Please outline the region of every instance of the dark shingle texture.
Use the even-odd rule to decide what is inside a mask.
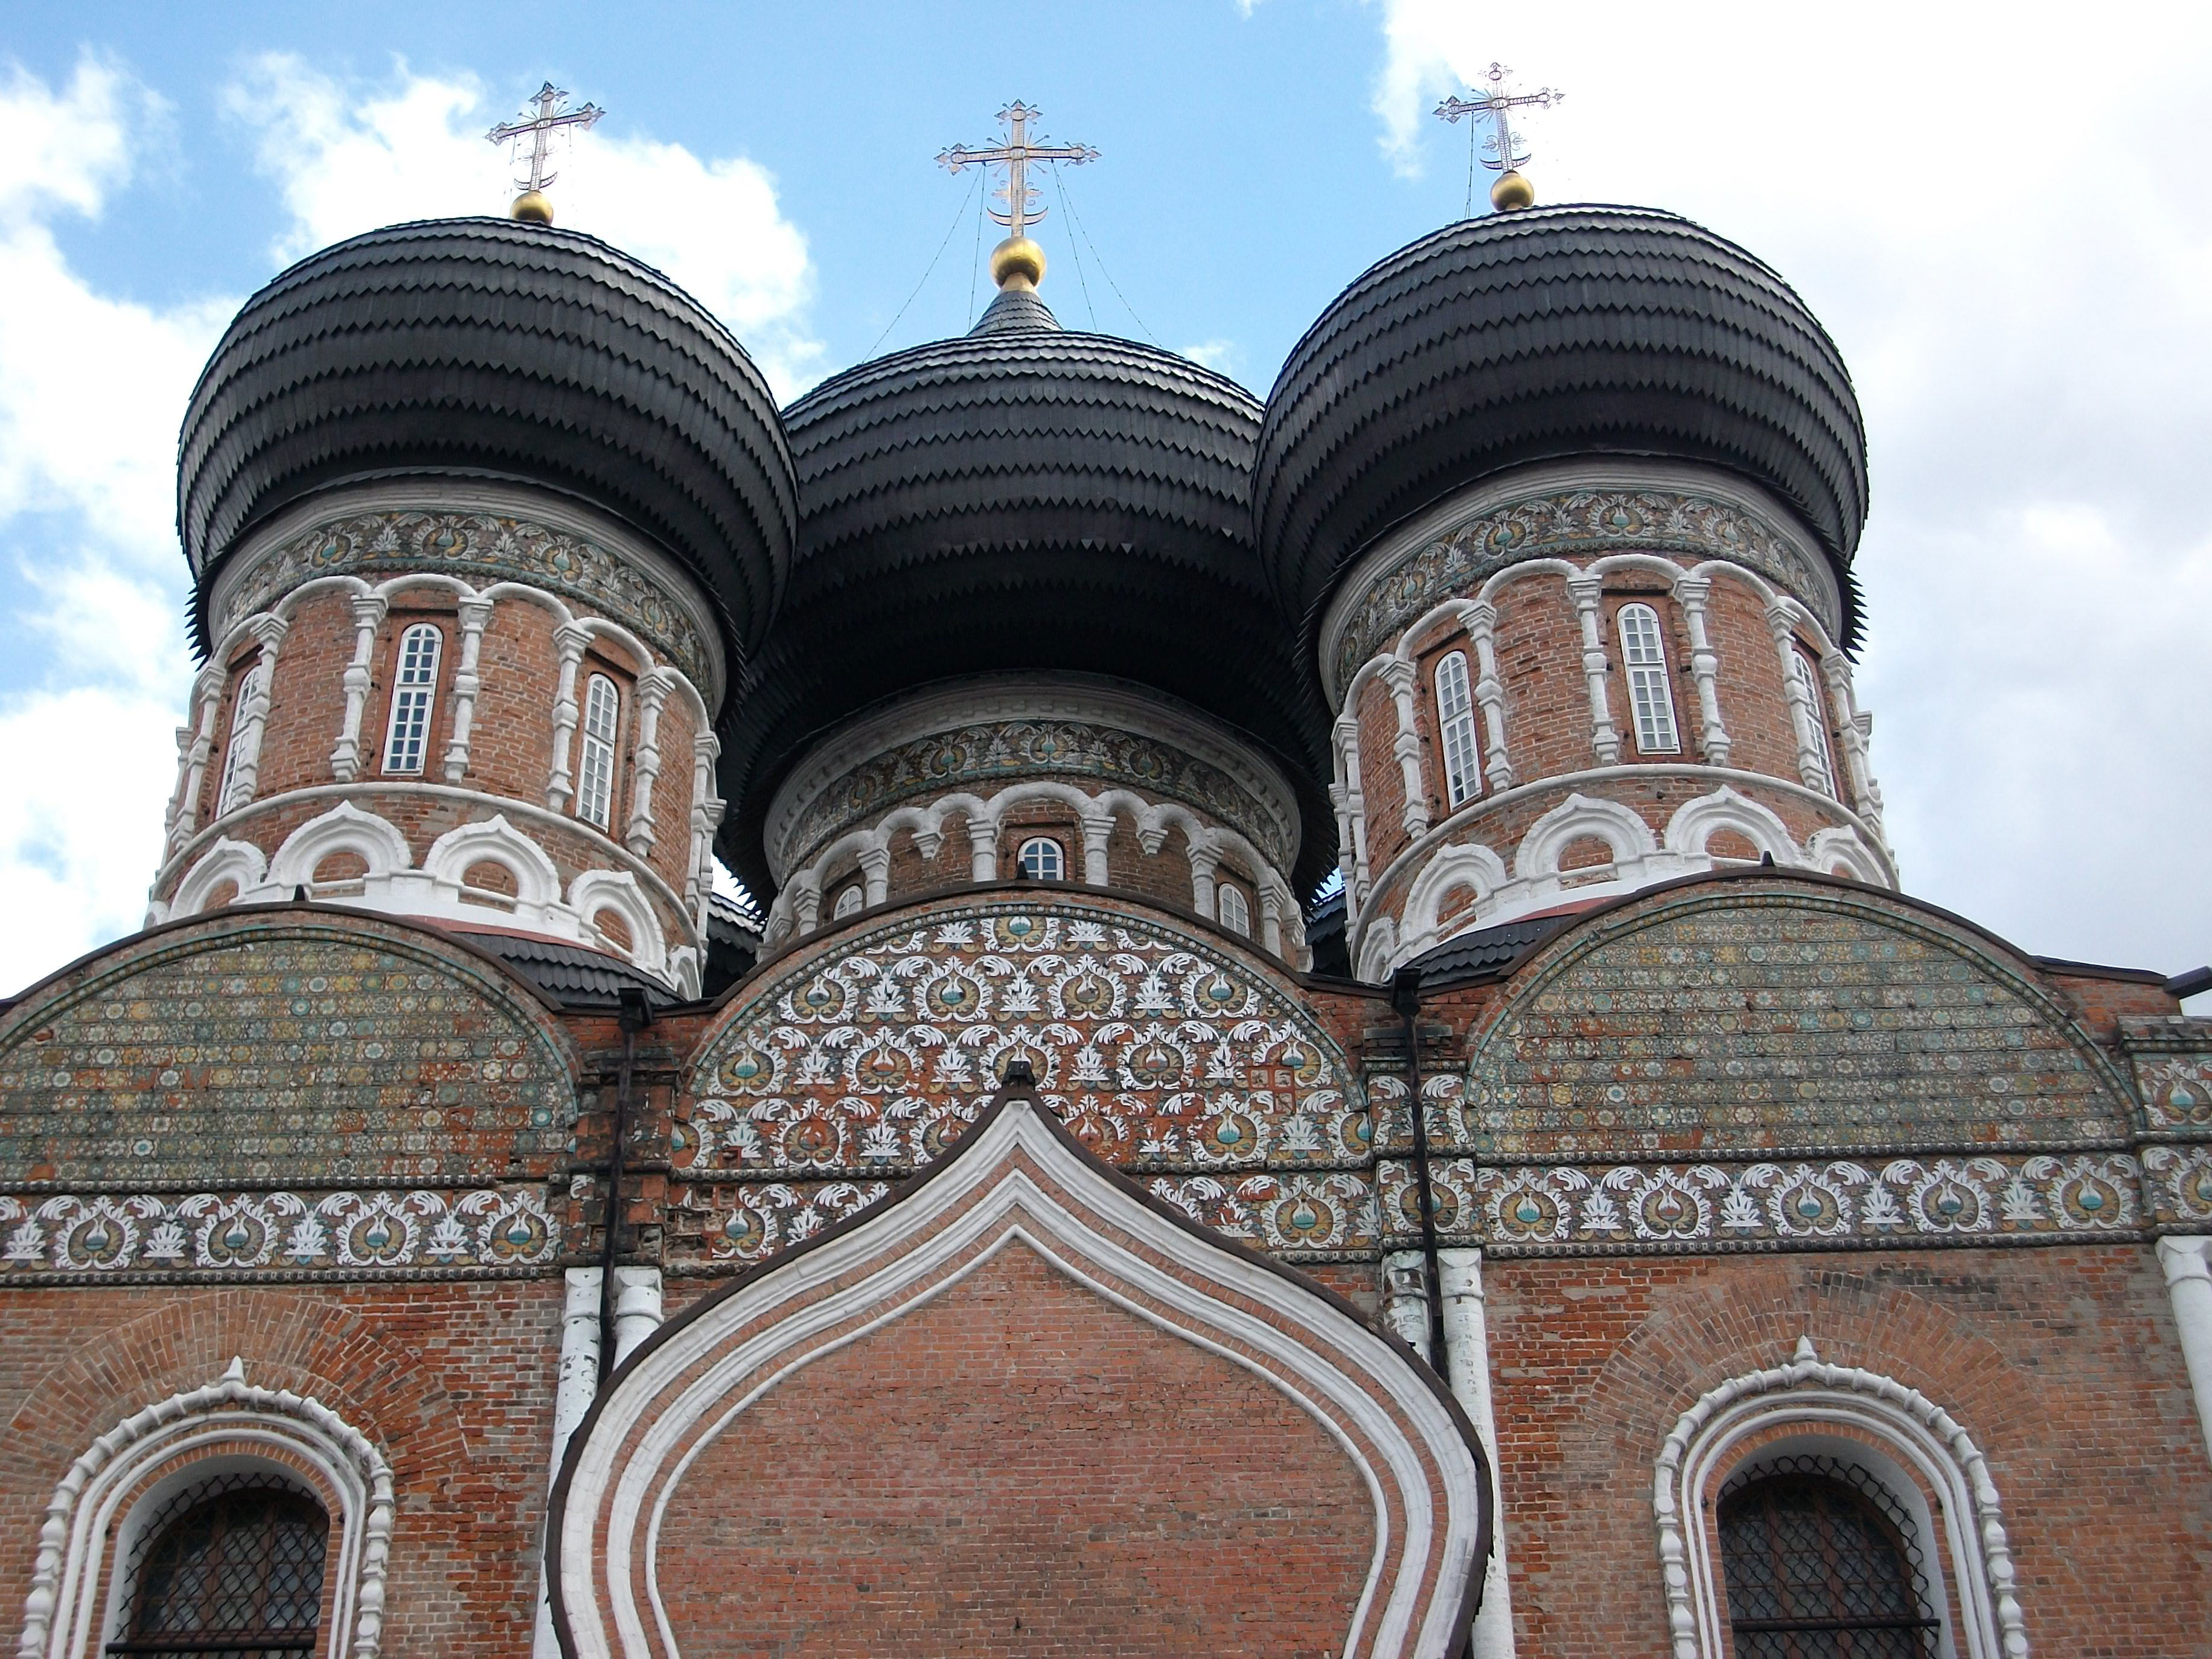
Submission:
[[[1863,422],[1848,374],[1833,343],[1791,288],[1758,258],[1685,219],[1642,209],[1579,204],[1504,213],[1451,225],[1380,262],[1344,291],[1294,349],[1267,403],[1254,492],[1258,535],[1279,596],[1295,613],[1311,618],[1346,568],[1379,535],[1479,479],[1521,463],[1606,453],[1663,457],[1717,464],[1770,489],[1796,509],[1828,552],[1847,595],[1847,635],[1857,629],[1847,568],[1865,519],[1868,484]]]
[[[796,509],[789,455],[774,398],[759,372],[728,331],[665,277],[594,237],[493,218],[397,225],[340,243],[292,267],[252,298],[229,327],[194,392],[179,441],[179,531],[200,591],[243,531],[321,489],[368,478],[438,477],[518,479],[580,498],[634,526],[697,574],[723,612],[734,664],[757,643],[773,613],[788,565]]]
[[[614,957],[581,947],[519,934],[456,931],[457,936],[501,960],[565,1008],[584,1010],[612,1010],[618,1007],[621,990],[630,986],[643,989],[652,1007],[674,1006],[683,1000],[668,986]]]

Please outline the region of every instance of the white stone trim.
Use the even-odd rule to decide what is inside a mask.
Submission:
[[[270,863],[266,881],[272,886],[288,890],[296,885],[313,885],[316,868],[333,853],[351,852],[362,858],[368,868],[363,878],[381,878],[410,867],[414,860],[404,834],[381,816],[362,811],[349,801],[344,801],[298,827],[286,838]],[[180,892],[178,911],[186,915]]]
[[[1796,844],[1785,823],[1772,810],[1725,786],[1683,805],[1670,818],[1663,839],[1667,850],[1684,858],[1706,857],[1707,844],[1713,834],[1731,830],[1746,836],[1759,852],[1771,855],[1778,866],[1797,866],[1813,861]]]
[[[330,1659],[374,1659],[380,1649],[386,1569],[394,1513],[394,1483],[388,1462],[366,1437],[314,1399],[248,1384],[239,1359],[216,1382],[149,1406],[101,1436],[64,1476],[46,1509],[17,1659],[88,1659],[105,1637],[103,1610],[94,1605],[109,1544],[128,1519],[118,1510],[159,1468],[209,1444],[257,1443],[289,1453],[317,1472],[338,1505],[331,1518],[336,1540],[326,1571],[336,1589],[324,1650]]]
[[[1711,1534],[1704,1504],[1724,1462],[1748,1436],[1779,1426],[1855,1430],[1876,1440],[1937,1494],[1955,1583],[1938,1602],[1950,1604],[1953,1640],[1963,1639],[1964,1659],[2025,1659],[2028,1648],[2000,1502],[1984,1455],[1962,1425],[1920,1393],[1879,1373],[1821,1362],[1808,1339],[1802,1339],[1789,1364],[1732,1378],[1705,1394],[1679,1420],[1665,1441],[1655,1468],[1654,1505],[1674,1659],[1723,1659],[1728,1651]],[[1933,1549],[1926,1554],[1931,1583],[1937,1572]]]
[[[574,1449],[554,1548],[575,1659],[676,1652],[651,1553],[666,1502],[697,1452],[757,1399],[805,1364],[914,1310],[1016,1241],[1125,1311],[1248,1370],[1309,1413],[1364,1471],[1376,1506],[1377,1549],[1342,1653],[1438,1656],[1447,1651],[1487,1498],[1478,1464],[1444,1402],[1389,1344],[1356,1319],[1259,1261],[1205,1244],[1090,1164],[1022,1098],[1011,1101],[922,1186],[841,1236],[765,1273],[678,1328],[623,1374],[602,1400],[590,1437]],[[850,1274],[855,1282],[809,1303],[724,1352],[726,1336]],[[1115,1237],[1133,1237],[1188,1274],[1273,1314],[1282,1327],[1169,1272]],[[1395,1580],[1383,1581],[1390,1547],[1384,1481],[1394,1485],[1407,1531]],[[829,1345],[797,1353],[820,1334],[871,1308],[880,1312]],[[1446,1512],[1434,1512],[1422,1450],[1445,1477]],[[1418,1627],[1420,1588],[1432,1555],[1440,1557],[1437,1588]],[[1352,1421],[1379,1455],[1379,1463],[1346,1433],[1337,1419]],[[974,1259],[933,1284],[932,1278],[972,1250]],[[1012,1161],[1019,1155],[1040,1171],[1049,1188]]]
[[[179,883],[173,899],[165,905],[157,900],[149,912],[149,927],[175,915],[195,915],[205,906],[211,893],[225,878],[235,883],[241,898],[247,890],[264,885],[267,860],[258,846],[220,836],[210,849],[192,866]]]
[[[2166,1236],[2157,1240],[2156,1253],[2164,1276],[2191,1384],[2193,1401],[2208,1455],[2212,1455],[2212,1236]]]

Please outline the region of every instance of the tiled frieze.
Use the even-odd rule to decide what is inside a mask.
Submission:
[[[559,1230],[539,1186],[470,1188],[216,1191],[185,1193],[0,1194],[0,1284],[79,1275],[130,1279],[156,1273],[166,1279],[311,1271],[340,1278],[424,1273],[434,1276],[526,1268],[550,1262],[558,1250]]]
[[[2021,1157],[1954,1156],[1789,1163],[1485,1166],[1459,1157],[1431,1165],[1438,1229],[1449,1240],[1514,1253],[1549,1254],[1626,1248],[1640,1253],[1757,1248],[1923,1248],[1933,1243],[2021,1242],[2132,1235],[2143,1225],[2143,1166],[2124,1152]],[[1379,1166],[1380,1205],[1395,1247],[1419,1237],[1418,1194],[1411,1164],[1389,1160]],[[2195,1200],[2212,1214],[2212,1160],[2196,1173]]]
[[[152,933],[15,1008],[0,1024],[0,1164],[19,1180],[124,1187],[197,1182],[218,1191],[226,1182],[449,1180],[486,1170],[504,1176],[516,1158],[540,1165],[566,1152],[574,1109],[569,1059],[501,972],[415,933],[371,921],[262,917]]]
[[[1733,885],[1662,897],[1575,932],[1528,969],[1499,1018],[1474,1040],[1462,1099],[1443,1115],[1447,1146],[1498,1161],[1765,1152],[1801,1153],[1953,1144],[2124,1140],[2133,1127],[2125,1084],[2044,994],[1962,933],[1948,933],[1925,914],[1867,895]]]
[[[2154,1133],[2182,1136],[2212,1133],[2212,1019],[2182,1015],[2154,1018],[2129,1018],[2120,1023],[2121,1046],[2131,1063],[2148,1127]]]
[[[2142,1154],[2148,1197],[2160,1224],[2200,1229],[2212,1221],[2212,1145],[2199,1143],[2177,1146],[2159,1145],[2145,1148]]]

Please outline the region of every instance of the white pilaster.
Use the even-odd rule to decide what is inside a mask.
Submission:
[[[1691,646],[1690,667],[1697,696],[1700,723],[1699,748],[1707,763],[1720,767],[1728,765],[1733,742],[1725,728],[1717,694],[1717,657],[1711,644],[1707,623],[1707,607],[1711,588],[1711,578],[1684,576],[1675,580],[1674,595],[1681,607]]]
[[[1462,619],[1476,653],[1478,676],[1474,690],[1478,704],[1483,708],[1488,748],[1484,767],[1486,778],[1492,793],[1513,787],[1516,775],[1510,759],[1502,684],[1498,668],[1495,645],[1496,609],[1486,600],[1467,605],[1462,611]]]
[[[1430,818],[1421,765],[1418,714],[1415,696],[1417,678],[1413,663],[1395,657],[1385,663],[1381,674],[1393,698],[1399,727],[1392,748],[1401,770],[1405,803],[1401,817],[1408,838],[1417,839],[1426,832]]]
[[[660,763],[657,728],[671,686],[664,672],[653,672],[638,681],[639,718],[633,754],[633,790],[631,808],[625,842],[634,854],[642,859],[651,852],[655,840],[653,821],[654,790]]]
[[[1515,1650],[1509,1579],[1506,1567],[1504,1508],[1497,1480],[1498,1457],[1480,1249],[1447,1248],[1439,1251],[1439,1271],[1449,1385],[1480,1439],[1492,1480],[1493,1547],[1486,1567],[1482,1602],[1473,1632],[1470,1659],[1511,1659]]]
[[[224,675],[220,663],[210,662],[195,679],[193,694],[198,714],[197,728],[181,760],[182,776],[167,850],[171,853],[188,841],[198,828],[198,805],[213,748],[215,729]]]
[[[1085,885],[1104,887],[1109,884],[1109,847],[1114,820],[1111,813],[1097,814],[1086,812],[1080,817],[1083,840],[1084,879]]]
[[[372,675],[375,637],[389,609],[386,599],[378,594],[355,595],[350,605],[355,628],[355,652],[341,678],[345,699],[341,730],[331,753],[331,765],[334,781],[343,783],[353,781],[359,774],[362,754],[361,732]]]
[[[998,826],[995,821],[977,815],[968,817],[967,826],[970,847],[971,879],[978,884],[997,879],[996,854]]]
[[[2208,1455],[2212,1455],[2212,1236],[2168,1237],[2157,1240],[2156,1252],[2166,1281]]]
[[[1218,866],[1219,854],[1217,848],[1200,842],[1194,842],[1189,845],[1188,860],[1194,892],[1194,908],[1200,915],[1209,919],[1218,919],[1215,874]]]
[[[1347,929],[1357,921],[1370,884],[1365,839],[1364,807],[1357,714],[1347,710],[1334,724],[1340,798],[1339,801],[1340,835],[1340,860],[1346,887]]]
[[[258,660],[249,671],[241,720],[234,722],[234,762],[228,763],[228,789],[216,808],[218,816],[253,799],[257,792],[259,757],[274,689],[274,676],[279,649],[289,629],[289,622],[271,613],[253,617],[250,626],[261,647]]]
[[[1821,761],[1814,729],[1818,713],[1810,705],[1796,666],[1798,660],[1794,635],[1794,614],[1789,606],[1778,601],[1767,605],[1765,614],[1775,642],[1796,744],[1800,780],[1806,787],[1829,795],[1835,787]]]
[[[571,1267],[567,1273],[556,1375],[549,1482],[556,1478],[568,1443],[588,1410],[596,1394],[600,1347],[600,1269]],[[532,1652],[532,1659],[558,1659],[558,1650],[552,1627],[544,1566],[543,1559]]]
[[[647,1266],[617,1267],[615,1269],[617,1296],[615,1309],[616,1364],[620,1364],[653,1333],[662,1321],[663,1281],[660,1268]]]
[[[564,810],[574,792],[574,780],[569,765],[573,737],[580,716],[575,696],[576,682],[583,653],[591,640],[587,629],[568,623],[555,630],[558,668],[554,708],[554,734],[550,770],[546,797],[548,806],[556,811]]]
[[[1887,845],[1881,821],[1882,799],[1872,771],[1869,738],[1872,718],[1858,709],[1848,660],[1840,651],[1831,650],[1822,655],[1820,665],[1841,737],[1853,808]]]
[[[1382,1310],[1386,1327],[1425,1360],[1429,1358],[1430,1331],[1424,1258],[1419,1251],[1402,1250],[1386,1254],[1382,1263]]]
[[[1582,641],[1582,659],[1589,702],[1593,749],[1600,765],[1613,765],[1620,762],[1620,738],[1611,720],[1607,682],[1607,659],[1598,623],[1602,593],[1602,578],[1581,574],[1567,579],[1565,586],[1577,611]]]
[[[712,730],[702,729],[694,737],[693,774],[690,817],[692,837],[689,863],[690,876],[684,901],[694,914],[702,939],[706,935],[713,884],[712,841],[720,817],[719,803],[714,793],[714,769],[720,746]]]
[[[493,601],[481,598],[468,598],[459,600],[458,611],[461,651],[454,678],[452,735],[443,764],[444,775],[448,782],[459,782],[468,769],[474,707],[481,685],[478,670],[483,635],[492,613]]]
[[[889,847],[870,847],[862,849],[858,855],[858,862],[864,877],[863,902],[871,907],[884,902],[888,896],[888,871],[890,857]]]

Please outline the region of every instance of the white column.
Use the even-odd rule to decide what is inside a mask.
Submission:
[[[998,829],[997,822],[978,816],[970,816],[966,821],[970,846],[971,880],[977,883],[991,882],[997,878],[996,852]]]
[[[1447,1248],[1439,1251],[1439,1273],[1450,1389],[1475,1428],[1492,1472],[1493,1510],[1493,1547],[1486,1568],[1482,1602],[1473,1632],[1470,1659],[1512,1659],[1514,1637],[1504,1549],[1504,1505],[1497,1481],[1498,1458],[1480,1249]]]
[[[566,1285],[556,1375],[549,1486],[557,1476],[569,1441],[592,1402],[597,1387],[600,1345],[599,1317],[601,1272],[598,1267],[566,1269]],[[540,1586],[532,1651],[532,1659],[557,1659],[558,1650],[551,1624],[545,1553],[542,1552]]]
[[[361,731],[371,683],[375,637],[388,610],[387,600],[377,594],[357,594],[350,603],[355,628],[355,652],[341,678],[345,699],[341,730],[331,753],[331,763],[333,778],[339,782],[352,782],[359,774],[362,754]]]
[[[591,636],[586,629],[572,623],[561,625],[555,632],[558,671],[554,710],[554,734],[550,771],[546,798],[548,806],[557,811],[564,809],[574,789],[569,763],[572,741],[580,717],[574,692],[581,659]]]
[[[1347,930],[1358,916],[1370,883],[1364,832],[1364,805],[1357,714],[1347,710],[1334,724],[1341,795],[1340,805],[1340,863],[1345,878]]]
[[[1882,802],[1880,790],[1872,772],[1869,741],[1872,719],[1858,709],[1848,661],[1841,652],[1831,649],[1822,655],[1820,665],[1841,736],[1848,783],[1852,794],[1854,810],[1881,835]]]
[[[259,757],[274,690],[274,676],[279,649],[289,629],[289,622],[271,613],[255,617],[250,625],[262,648],[258,660],[249,672],[250,693],[245,705],[242,721],[234,720],[233,742],[236,748],[235,763],[229,774],[228,799],[216,803],[217,816],[253,799],[257,792]]]
[[[1271,883],[1259,886],[1259,900],[1261,915],[1261,944],[1267,951],[1279,957],[1283,956],[1283,928],[1284,897]]]
[[[886,846],[865,848],[858,855],[858,861],[864,877],[864,903],[872,907],[884,902],[888,896],[888,870],[890,854]]]
[[[1208,919],[1218,919],[1215,875],[1219,858],[1218,849],[1208,845],[1193,841],[1189,845],[1188,860],[1194,893],[1194,908],[1199,915]]]
[[[1430,821],[1427,799],[1421,765],[1418,715],[1415,696],[1416,674],[1413,663],[1394,657],[1384,664],[1381,674],[1393,697],[1399,728],[1392,749],[1401,769],[1405,802],[1401,817],[1407,836],[1417,839],[1426,832]]]
[[[1565,586],[1577,611],[1583,646],[1583,664],[1589,702],[1593,748],[1599,763],[1607,765],[1619,764],[1621,753],[1620,739],[1611,721],[1607,683],[1607,660],[1598,626],[1602,589],[1602,579],[1584,574],[1567,579]]]
[[[652,851],[655,838],[653,823],[653,794],[660,763],[658,734],[659,721],[671,687],[664,673],[655,672],[637,682],[639,718],[633,754],[633,788],[631,809],[625,841],[630,853],[642,859]]]
[[[2168,1237],[2157,1240],[2156,1254],[2164,1273],[2200,1425],[2209,1453],[2212,1453],[2212,1236]]]
[[[459,600],[458,610],[461,651],[453,681],[453,708],[452,735],[443,764],[444,775],[448,782],[459,782],[468,769],[474,706],[481,684],[478,671],[482,637],[492,613],[493,601],[479,598],[468,598]]]
[[[1109,846],[1114,819],[1110,812],[1102,814],[1085,813],[1079,817],[1083,842],[1084,879],[1085,885],[1104,887],[1109,885]]]
[[[689,862],[690,875],[685,903],[693,911],[702,940],[707,932],[713,883],[712,844],[719,812],[710,812],[710,805],[717,804],[714,793],[714,766],[719,755],[720,743],[711,730],[702,728],[694,737],[693,772],[690,817],[692,838]]]
[[[1382,1312],[1387,1328],[1425,1360],[1429,1358],[1430,1323],[1428,1316],[1425,1261],[1419,1250],[1401,1250],[1386,1254],[1382,1263]]]
[[[215,726],[225,676],[220,663],[210,662],[196,678],[193,688],[198,719],[188,748],[180,759],[182,775],[167,849],[173,851],[189,839],[198,828],[198,804],[213,747]]]
[[[617,1292],[615,1308],[616,1364],[619,1365],[655,1331],[662,1319],[663,1278],[659,1267],[633,1266],[615,1268]]]
[[[1484,768],[1486,782],[1493,793],[1512,787],[1516,777],[1510,762],[1505,724],[1502,682],[1498,671],[1495,645],[1496,610],[1485,600],[1468,605],[1462,611],[1462,621],[1476,651],[1478,674],[1474,693],[1484,713],[1488,749]]]
[[[1684,576],[1675,580],[1674,594],[1681,607],[1691,645],[1690,667],[1697,695],[1700,722],[1699,750],[1707,763],[1717,766],[1728,765],[1733,743],[1725,728],[1717,696],[1717,657],[1711,645],[1707,623],[1707,606],[1711,589],[1711,578]]]
[[[1820,793],[1828,794],[1833,787],[1821,762],[1814,734],[1817,713],[1809,706],[1805,690],[1796,671],[1797,658],[1794,635],[1794,615],[1786,605],[1778,601],[1767,605],[1765,614],[1774,639],[1796,739],[1801,781]]]
[[[795,878],[789,890],[793,894],[794,915],[799,931],[805,934],[815,931],[819,922],[822,896],[818,878],[811,873]]]

